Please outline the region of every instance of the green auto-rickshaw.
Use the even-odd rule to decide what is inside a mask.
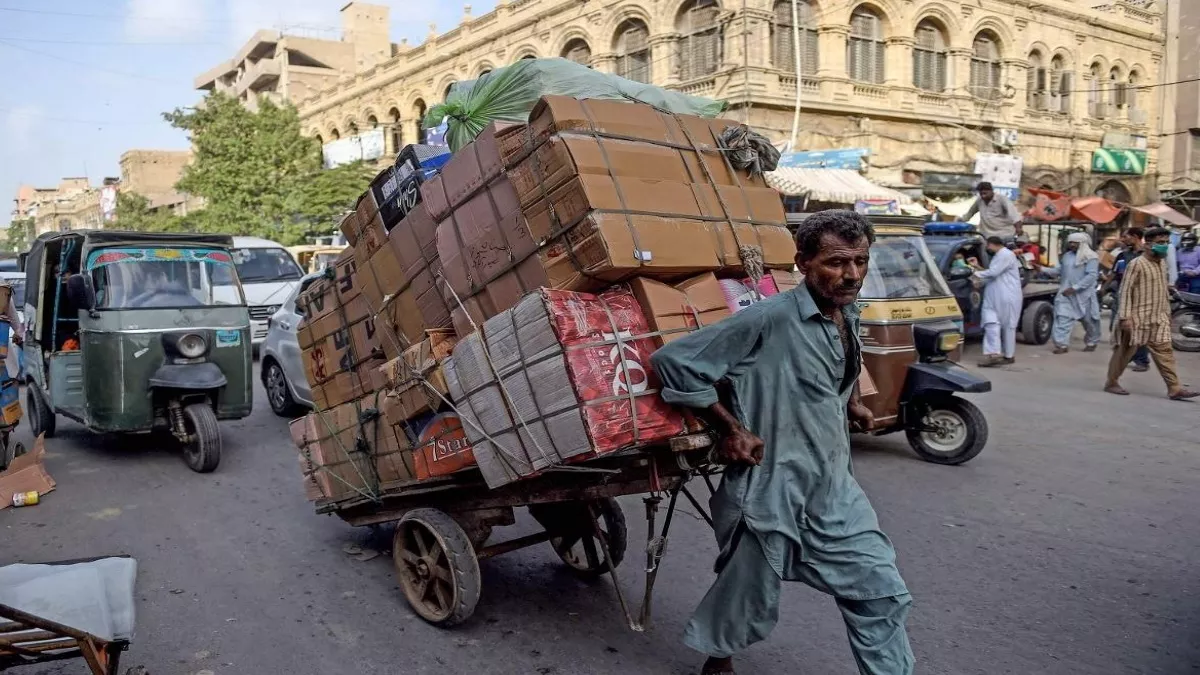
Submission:
[[[181,442],[186,463],[197,472],[212,472],[220,462],[221,440],[217,420],[248,417],[252,408],[252,357],[248,312],[230,252],[231,236],[107,231],[72,231],[42,235],[34,242],[24,264],[27,277],[25,354],[28,374],[27,405],[34,435],[54,436],[56,415],[68,417],[96,432],[145,432],[167,429]]]

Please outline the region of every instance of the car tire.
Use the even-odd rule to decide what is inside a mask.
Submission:
[[[1022,342],[1033,345],[1043,345],[1048,342],[1052,334],[1054,318],[1054,310],[1052,304],[1042,299],[1031,303],[1022,312],[1019,336]]]
[[[298,404],[293,397],[286,375],[279,363],[272,358],[266,358],[262,364],[262,379],[267,398],[273,412],[280,417],[295,418],[304,413],[304,407]]]
[[[183,409],[183,414],[188,430],[192,436],[192,441],[183,447],[184,462],[194,471],[200,473],[210,473],[219,466],[222,448],[222,441],[216,415],[208,402],[190,404]]]
[[[44,434],[47,439],[54,437],[56,429],[56,416],[37,385],[31,381],[26,388],[26,402],[31,418],[31,430],[34,437]]]

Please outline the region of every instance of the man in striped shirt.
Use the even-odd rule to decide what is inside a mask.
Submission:
[[[1169,252],[1170,231],[1157,226],[1146,231],[1142,255],[1129,262],[1121,283],[1118,305],[1119,321],[1113,336],[1113,351],[1108,370],[1105,392],[1119,395],[1129,395],[1119,384],[1119,378],[1139,347],[1145,345],[1167,386],[1169,399],[1182,400],[1198,397],[1200,393],[1183,388],[1179,380],[1171,344],[1171,324],[1166,259]]]

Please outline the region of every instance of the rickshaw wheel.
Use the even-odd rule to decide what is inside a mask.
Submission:
[[[915,404],[921,407],[921,413],[916,422],[921,427],[906,429],[906,435],[911,447],[923,460],[944,465],[956,465],[964,463],[977,456],[985,446],[988,438],[988,425],[985,417],[975,405],[961,398],[950,396],[925,399]]]
[[[1200,338],[1193,338],[1182,334],[1182,327],[1189,325],[1200,325],[1200,311],[1189,308],[1177,310],[1172,314],[1172,327],[1171,334],[1172,346],[1174,350],[1184,352],[1200,352]]]
[[[462,623],[472,616],[481,594],[481,575],[475,551],[462,527],[450,516],[436,509],[422,508],[407,512],[396,527],[393,543],[393,558],[398,580],[409,604],[422,619],[436,626],[448,628]]]
[[[183,454],[185,462],[194,472],[206,473],[214,471],[219,464],[222,445],[219,427],[215,414],[211,406],[207,402],[188,405],[183,409],[184,423],[191,440],[183,445]]]
[[[620,565],[626,552],[628,537],[626,521],[619,503],[613,497],[586,502],[578,502],[563,504],[550,504],[532,511],[535,518],[552,532],[564,532],[562,536],[551,537],[550,543],[555,552],[566,565],[579,575],[585,577],[597,577]],[[606,553],[606,546],[612,557],[611,566]],[[593,519],[599,523],[599,539]],[[587,509],[590,503],[594,507],[591,515]]]
[[[26,389],[26,404],[31,416],[31,431],[34,437],[44,434],[46,438],[53,438],[56,428],[56,417],[50,408],[39,388],[31,380]]]
[[[1035,345],[1044,345],[1049,341],[1053,328],[1054,314],[1053,305],[1046,301],[1039,300],[1032,303],[1023,311],[1020,321],[1021,325],[1018,335],[1023,343]]]

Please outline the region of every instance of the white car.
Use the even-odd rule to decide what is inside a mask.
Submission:
[[[232,251],[238,276],[244,291],[251,321],[251,342],[257,350],[267,336],[269,318],[277,311],[298,286],[303,273],[293,256],[279,243],[255,237],[234,237],[234,247]]]
[[[312,393],[305,373],[297,336],[297,327],[302,317],[296,311],[296,300],[300,292],[315,280],[321,278],[323,274],[319,272],[304,276],[293,292],[289,294],[280,307],[269,319],[269,329],[260,350],[261,376],[271,409],[278,415],[285,417],[296,417],[312,407]]]

